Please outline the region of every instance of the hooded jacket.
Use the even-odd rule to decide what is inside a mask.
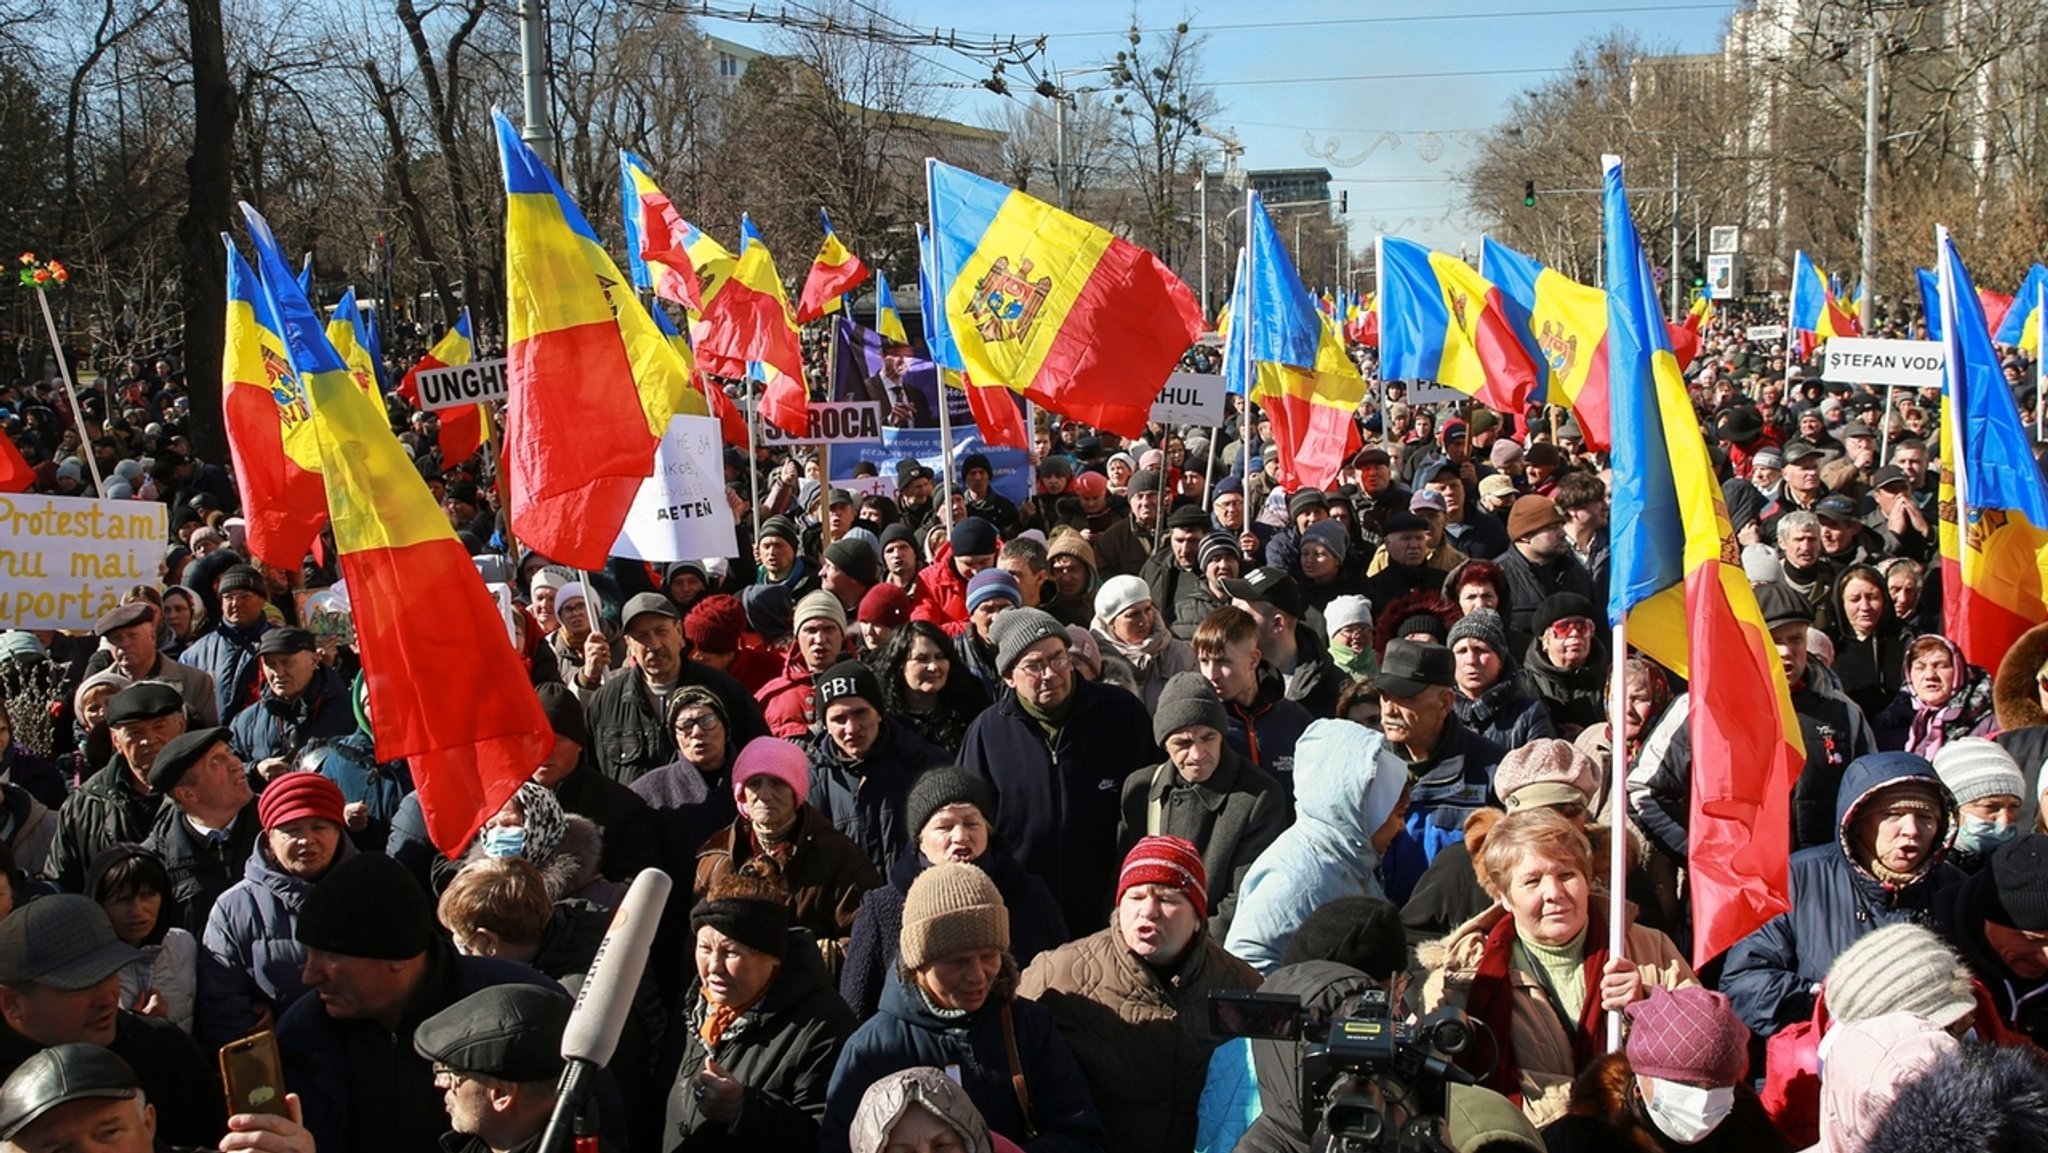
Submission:
[[[1960,881],[1964,875],[1943,860],[1954,831],[1954,802],[1946,800],[1926,867],[1904,886],[1885,885],[1858,859],[1851,832],[1858,811],[1879,790],[1902,781],[1925,781],[1947,799],[1947,791],[1925,759],[1902,753],[1880,753],[1856,759],[1847,769],[1837,803],[1837,842],[1794,852],[1790,862],[1790,907],[1730,948],[1720,985],[1737,1013],[1757,1036],[1770,1036],[1787,1025],[1812,1018],[1814,995],[1837,956],[1867,933],[1886,924],[1905,922],[1930,924],[1937,891]]]
[[[248,1034],[256,1027],[259,1006],[267,1007],[276,1020],[306,991],[302,978],[306,950],[294,937],[299,912],[314,883],[285,872],[272,857],[266,844],[260,843],[248,859],[242,880],[229,887],[215,903],[204,928],[199,957],[197,1021],[200,1039],[211,1049]],[[357,854],[355,844],[344,834],[329,869]]]
[[[905,806],[911,785],[926,769],[951,763],[948,753],[924,741],[913,729],[883,714],[876,739],[865,756],[856,761],[846,757],[829,732],[817,734],[804,742],[810,761],[809,804],[825,815],[842,834],[859,845],[879,875],[884,875],[919,831],[906,828]]]
[[[1277,967],[1289,939],[1309,913],[1332,899],[1347,896],[1385,896],[1376,872],[1381,860],[1370,839],[1394,812],[1408,779],[1406,773],[1386,765],[1381,734],[1346,720],[1330,719],[1312,723],[1297,745],[1295,780],[1295,822],[1258,857],[1239,884],[1237,908],[1226,943],[1230,952],[1265,974]]]
[[[2015,758],[2025,780],[2018,823],[2021,829],[2033,829],[2039,807],[2038,789],[2042,766],[2048,759],[2048,715],[2041,710],[2036,684],[2037,673],[2048,658],[2048,623],[2031,628],[2014,642],[1999,664],[1992,690],[1999,733],[1993,738]]]
[[[949,540],[940,544],[933,554],[932,560],[919,570],[912,596],[913,607],[912,619],[923,620],[942,627],[960,625],[968,620],[969,614],[966,604],[966,578],[961,577],[954,565],[952,548]]]

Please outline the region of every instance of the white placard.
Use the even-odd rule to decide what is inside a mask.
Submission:
[[[1173,373],[1160,390],[1150,410],[1150,420],[1164,424],[1178,424],[1212,426],[1220,425],[1223,421],[1225,385],[1223,376],[1213,374]]]
[[[136,585],[159,585],[167,541],[167,509],[162,503],[21,494],[0,495],[0,629],[90,629],[99,617],[119,604],[123,594]]]
[[[761,420],[762,442],[769,447],[805,445],[878,443],[882,440],[882,405],[872,402],[811,402],[807,404],[808,429],[799,435],[786,432],[765,419]]]
[[[1450,386],[1431,381],[1414,381],[1406,383],[1406,394],[1404,402],[1412,405],[1453,403],[1470,399],[1468,395]]]
[[[1943,382],[1944,346],[1938,341],[1891,340],[1848,337],[1831,337],[1824,344],[1824,380],[1844,383],[1912,387],[1940,387]]]
[[[1745,331],[1745,338],[1751,342],[1766,343],[1782,342],[1786,336],[1786,327],[1782,325],[1759,325],[1748,327]]]
[[[723,473],[723,444],[718,420],[712,416],[673,416],[667,433],[657,450],[651,476],[642,483],[611,552],[618,556],[661,562],[737,555],[736,525],[727,499]]]
[[[422,410],[433,411],[473,404],[503,400],[508,395],[505,358],[492,358],[456,366],[420,371],[415,377]]]

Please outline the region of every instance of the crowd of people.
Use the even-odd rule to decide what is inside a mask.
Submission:
[[[173,535],[161,581],[136,586],[87,633],[0,632],[0,1139],[13,1148],[528,1151],[555,1110],[569,1008],[631,879],[657,867],[676,882],[618,1046],[577,1126],[603,1150],[1308,1150],[1328,1135],[1334,1069],[1293,1041],[1227,1036],[1210,1012],[1213,994],[1282,993],[1325,1024],[1384,994],[1398,1018],[1462,1013],[1476,1040],[1410,1079],[1395,1111],[1436,1118],[1449,1149],[2048,1150],[2048,812],[2048,623],[2016,637],[1996,667],[1973,666],[1941,627],[1936,397],[1824,381],[1780,347],[1750,344],[1739,309],[1708,326],[1688,375],[1741,556],[1789,683],[1807,757],[1791,797],[1790,909],[1696,969],[1687,842],[1695,764],[1682,679],[1609,641],[1609,473],[1570,412],[1410,403],[1401,382],[1374,383],[1357,451],[1329,486],[1287,486],[1269,422],[1233,407],[1221,428],[1150,426],[1135,440],[1041,412],[1026,491],[1006,496],[987,456],[899,464],[892,485],[839,486],[802,454],[725,452],[738,555],[580,572],[511,548],[489,458],[440,460],[435,417],[390,400],[391,423],[487,579],[513,590],[512,647],[552,729],[552,749],[459,854],[434,848],[407,765],[379,759],[349,633],[303,599],[340,578],[328,546],[286,569],[249,557],[233,478],[192,451],[193,414],[176,363],[140,364],[74,414],[61,388],[21,382],[0,390],[0,420],[50,493],[91,496],[90,452],[107,498],[162,501]],[[288,1109],[228,1114],[215,1052],[264,1030],[278,1040]],[[2030,413],[2032,366],[2013,355],[2007,375]],[[1625,902],[1609,901],[1607,860],[1627,860]]]

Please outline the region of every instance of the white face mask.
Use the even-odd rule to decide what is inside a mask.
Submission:
[[[1652,1094],[1645,1101],[1646,1110],[1655,1127],[1667,1137],[1680,1144],[1691,1145],[1704,1140],[1732,1113],[1734,1106],[1734,1088],[1705,1089],[1659,1078],[1645,1077],[1653,1086]]]

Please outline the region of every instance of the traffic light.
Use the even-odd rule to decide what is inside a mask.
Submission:
[[[1528,208],[1533,208],[1536,204],[1536,193],[1533,180],[1525,181],[1525,187],[1523,201],[1524,206]]]

